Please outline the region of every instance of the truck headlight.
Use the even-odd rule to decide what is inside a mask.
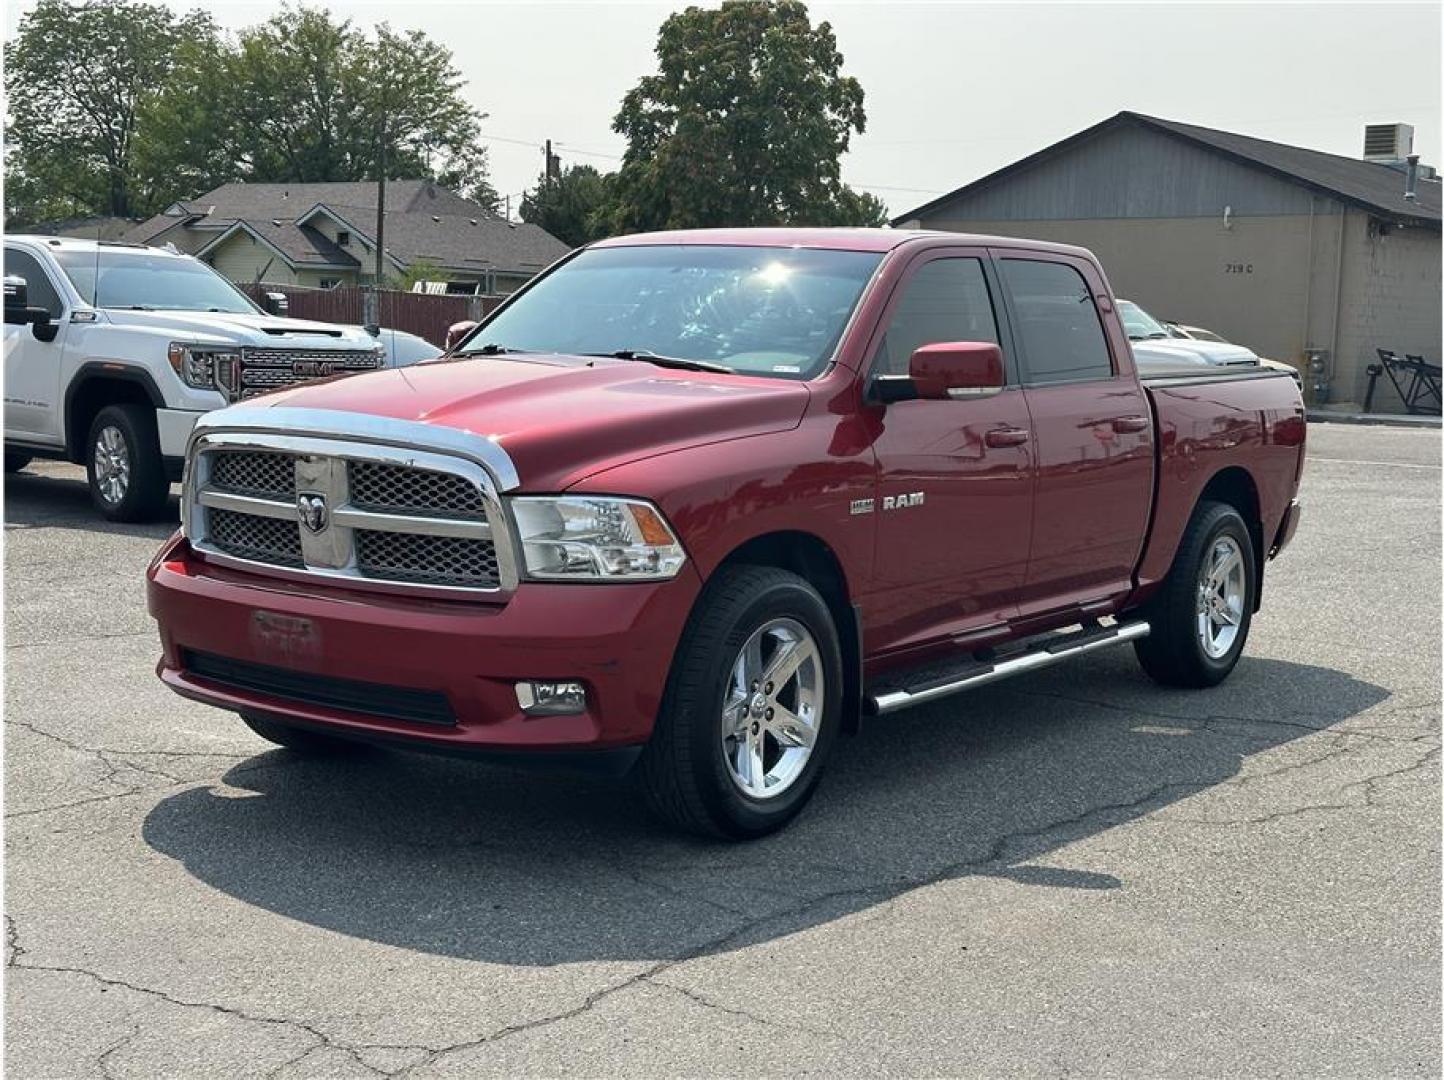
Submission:
[[[219,391],[233,399],[238,389],[237,364],[240,356],[234,351],[173,342],[169,345],[167,358],[172,368],[186,385],[198,389]]]
[[[526,576],[542,580],[659,580],[674,577],[685,562],[685,554],[675,534],[655,506],[641,500],[610,497],[556,496],[511,498],[510,505],[520,539]]]

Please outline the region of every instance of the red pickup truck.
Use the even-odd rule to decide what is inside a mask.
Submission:
[[[190,439],[179,531],[149,566],[148,600],[164,641],[159,676],[182,695],[237,712],[261,736],[297,751],[328,752],[354,740],[632,770],[653,808],[685,829],[733,838],[760,836],[786,823],[812,795],[837,736],[862,722],[1107,646],[1131,641],[1146,671],[1165,684],[1201,687],[1223,680],[1238,660],[1260,601],[1263,566],[1293,535],[1306,431],[1300,394],[1288,376],[1259,369],[1138,373],[1103,270],[1087,250],[1025,240],[914,231],[785,229],[676,232],[615,238],[578,250],[532,281],[439,361],[293,388],[206,415]]]

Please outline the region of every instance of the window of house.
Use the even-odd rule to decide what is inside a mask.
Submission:
[[[333,289],[338,287],[341,283],[339,278],[326,278],[322,277],[319,282],[320,289]]]
[[[1007,258],[1001,261],[1003,277],[1013,304],[1025,368],[1031,383],[1050,383],[1111,378],[1114,372],[1102,324],[1089,288],[1080,271],[1064,263]]]
[[[907,375],[912,352],[924,345],[945,342],[980,341],[998,343],[998,335],[994,313],[986,281],[979,260],[975,258],[941,258],[927,262],[908,279],[874,357],[872,372],[876,375]]]
[[[348,246],[351,239],[351,233],[347,230],[338,230],[336,237],[336,244],[343,247]]]
[[[448,281],[446,284],[446,295],[477,295],[479,291],[479,283],[474,281]]]

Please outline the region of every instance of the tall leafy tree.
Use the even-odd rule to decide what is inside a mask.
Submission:
[[[657,45],[658,73],[643,77],[624,99],[613,126],[629,143],[618,177],[611,224],[618,231],[673,227],[773,225],[882,224],[886,209],[874,196],[857,193],[841,182],[839,161],[854,134],[865,130],[864,91],[856,79],[841,73],[843,59],[829,23],[812,24],[806,6],[798,0],[727,0],[717,9],[690,7],[669,17],[660,28]]]
[[[556,178],[541,177],[536,187],[525,193],[520,205],[520,216],[524,221],[538,225],[571,247],[577,247],[608,235],[612,174],[602,174],[590,165],[568,167]]]
[[[36,218],[77,213],[146,214],[229,181],[294,182],[377,179],[383,165],[389,178],[426,177],[495,205],[478,128],[484,116],[464,99],[464,83],[448,49],[418,32],[399,32],[382,23],[371,35],[321,9],[287,6],[270,19],[231,38],[220,36],[205,15],[175,16],[166,8],[139,0],[41,0],[4,52],[11,117],[6,172],[10,217]]]
[[[6,164],[7,216],[14,222],[90,212],[129,217],[147,209],[137,191],[135,159],[140,115],[169,79],[181,50],[215,39],[216,31],[208,16],[197,11],[180,17],[161,4],[40,0],[35,9],[21,19],[14,38],[4,46],[5,80],[9,111]]]

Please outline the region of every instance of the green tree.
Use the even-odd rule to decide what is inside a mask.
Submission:
[[[610,219],[614,230],[711,226],[882,224],[885,208],[874,196],[857,194],[841,182],[839,162],[853,134],[865,130],[864,91],[856,79],[840,74],[843,61],[829,23],[812,24],[805,5],[797,0],[727,0],[718,9],[689,8],[666,19],[657,35],[658,74],[643,77],[625,97],[612,126],[629,141],[616,182],[616,202]]]
[[[6,165],[7,209],[11,221],[94,213],[141,216],[229,181],[286,182],[376,180],[384,151],[386,176],[432,179],[495,207],[478,127],[485,116],[468,103],[450,51],[419,32],[394,31],[384,23],[369,35],[319,9],[292,6],[231,38],[221,36],[203,13],[177,17],[166,7],[138,0],[40,0],[5,48],[5,82],[10,108]]]
[[[538,225],[571,247],[577,247],[608,235],[613,174],[603,174],[591,166],[582,165],[567,168],[556,179],[540,178],[537,187],[525,193],[521,201],[520,214],[523,221]]]
[[[130,217],[149,209],[137,189],[135,160],[140,116],[153,96],[167,83],[181,51],[214,39],[216,32],[208,16],[197,11],[180,17],[161,4],[42,0],[20,22],[15,35],[4,47],[5,81],[9,113],[6,134],[7,219],[29,221],[88,212]]]
[[[157,176],[176,171],[193,173],[195,189],[219,181],[215,172],[229,164],[230,178],[264,182],[308,182],[376,179],[383,165],[388,177],[430,178],[492,206],[496,196],[488,181],[486,150],[478,138],[483,114],[466,102],[463,81],[449,50],[418,31],[396,31],[383,22],[370,36],[321,9],[287,7],[267,21],[244,31],[216,57],[196,51],[146,117],[155,134],[152,166]],[[183,154],[193,163],[188,167],[172,159]]]

